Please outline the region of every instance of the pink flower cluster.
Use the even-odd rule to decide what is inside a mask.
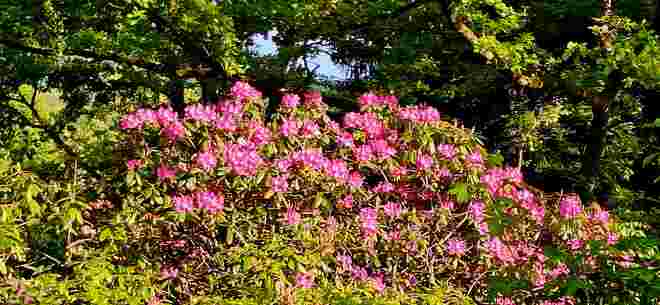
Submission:
[[[419,124],[428,123],[436,123],[440,121],[440,113],[435,108],[428,106],[408,106],[410,107],[401,108],[398,113],[398,117],[402,120],[406,120],[414,122]]]
[[[281,175],[283,176],[278,176],[274,177],[271,179],[272,191],[276,193],[283,193],[287,192],[289,187],[287,179],[288,179],[288,175]]]
[[[206,150],[208,151],[203,151],[196,154],[195,159],[195,163],[198,167],[207,172],[209,172],[216,168],[217,162],[217,158],[214,150]]]
[[[259,98],[263,95],[260,92],[246,82],[242,82],[238,81],[232,86],[230,90],[231,95],[238,99],[240,101],[247,99],[252,99]]]
[[[210,123],[215,122],[217,118],[217,114],[214,106],[198,104],[194,104],[186,107],[184,111],[185,113],[185,119],[188,120],[196,121],[204,123]]]
[[[322,97],[319,91],[309,91],[303,94],[305,107],[309,109],[315,109],[322,108],[326,107],[326,106],[323,101]]]
[[[188,172],[191,167],[202,169],[203,181],[225,179],[213,183],[257,181],[249,177],[272,177],[257,185],[249,184],[248,191],[277,193],[273,200],[285,200],[290,206],[279,212],[280,223],[293,226],[301,223],[301,211],[307,211],[315,191],[322,191],[308,186],[322,187],[328,199],[337,203],[339,216],[325,215],[329,220],[322,229],[328,232],[358,227],[361,234],[360,245],[342,244],[346,251],[355,251],[356,257],[383,255],[383,244],[390,251],[400,251],[414,261],[421,255],[434,257],[438,248],[428,249],[424,242],[442,240],[440,251],[453,262],[472,264],[473,260],[466,258],[469,244],[477,250],[485,249],[488,254],[484,267],[490,272],[510,270],[518,276],[526,276],[536,288],[556,284],[555,280],[586,269],[595,270],[600,256],[588,254],[584,267],[548,259],[543,254],[544,241],[536,239],[544,226],[556,235],[561,226],[545,226],[557,217],[545,211],[543,199],[524,186],[522,173],[517,168],[494,168],[487,165],[480,148],[464,143],[436,145],[435,154],[432,147],[422,147],[413,132],[436,130],[419,125],[436,123],[441,119],[438,111],[429,106],[399,107],[396,98],[366,94],[359,98],[360,108],[377,111],[345,114],[342,126],[317,111],[325,106],[319,92],[308,92],[304,97],[304,109],[298,109],[301,97],[291,94],[283,96],[278,121],[266,123],[251,111],[247,111],[261,94],[245,83],[238,83],[230,90],[234,98],[219,103],[216,108],[198,105],[187,106],[184,121],[167,107],[157,111],[141,109],[123,118],[120,124],[124,129],[162,127],[161,133],[172,141],[187,135],[196,136],[200,128],[210,136],[211,147],[192,153],[186,145],[165,149],[157,169],[152,169],[161,181],[173,181],[178,172]],[[609,229],[611,221],[608,211],[584,212],[577,196],[571,195],[561,199],[559,213],[564,220],[585,216],[586,221],[578,222],[576,233],[564,239],[554,236],[547,241],[579,255],[592,250],[587,242],[594,239],[615,243],[618,236]],[[214,214],[224,209],[224,195],[211,191],[198,191],[188,195],[173,195],[171,199],[177,212],[186,213],[199,209]],[[337,259],[337,270],[380,291],[385,290],[385,269],[376,270],[354,265],[350,256],[340,255]],[[486,220],[497,219],[492,214],[503,200],[508,205],[502,212],[514,222],[491,233]],[[469,183],[471,203],[467,205],[454,203],[455,198],[447,190],[457,183]],[[314,287],[313,273],[301,272],[295,275],[297,287]],[[480,236],[467,232],[465,227],[454,227],[466,215],[471,219]],[[428,224],[437,224],[451,232],[453,238],[433,234]],[[131,170],[142,168],[150,159],[129,161],[126,166]],[[499,296],[497,304],[514,305],[512,298]],[[312,230],[312,219],[303,226],[290,227],[296,230]],[[315,217],[328,211],[314,209]],[[620,264],[631,265],[631,261],[622,258]],[[202,190],[217,190],[212,187],[197,186]],[[566,305],[547,301],[541,305]],[[215,170],[219,165],[228,171]],[[350,219],[351,223],[337,223]],[[461,154],[466,149],[471,153]]]
[[[562,297],[557,300],[553,301],[550,300],[546,300],[540,303],[537,304],[540,305],[575,305],[575,300],[571,297]]]
[[[351,128],[361,130],[366,133],[368,139],[383,139],[386,133],[385,126],[383,122],[377,117],[375,113],[370,112],[360,113],[351,112],[346,114],[343,121],[344,128]]]
[[[382,293],[386,287],[384,280],[384,276],[381,272],[374,273],[370,276],[367,270],[363,267],[354,264],[350,256],[346,255],[337,255],[336,259],[338,272],[343,274],[344,273],[350,273],[353,280],[358,281],[368,281],[377,292]]]
[[[361,208],[359,217],[361,222],[360,226],[364,235],[366,239],[367,238],[371,237],[377,234],[378,228],[377,229],[378,221],[377,216],[378,214],[376,209],[372,208]]]
[[[481,235],[486,235],[489,231],[488,225],[485,221],[485,209],[486,207],[483,201],[473,201],[469,207],[469,211],[472,217],[473,221],[477,227]]]
[[[560,201],[560,205],[559,209],[561,217],[565,219],[571,219],[576,217],[581,214],[583,210],[582,205],[579,198],[575,195],[568,195],[563,197]]]
[[[264,145],[270,143],[272,139],[272,135],[271,130],[267,128],[259,121],[252,120],[248,123],[249,137],[249,142],[259,147]]]
[[[294,207],[288,207],[287,209],[285,221],[287,225],[295,225],[299,224],[301,220],[301,216],[296,210]]]
[[[368,109],[370,107],[381,107],[386,106],[393,110],[398,109],[398,98],[394,96],[379,96],[372,93],[368,93],[363,95],[358,98],[358,102],[362,110]]]
[[[456,158],[457,152],[455,145],[451,144],[440,144],[436,147],[438,152],[443,158],[447,160],[452,161]]]
[[[279,132],[285,137],[293,137],[297,136],[301,125],[295,118],[287,118],[289,119],[284,119],[281,125],[280,124]]]
[[[120,128],[125,130],[130,129],[143,129],[147,124],[156,128],[161,128],[161,133],[171,141],[173,142],[181,138],[185,135],[186,131],[181,121],[177,119],[177,115],[170,107],[160,107],[157,111],[150,109],[143,108],[139,109],[135,112],[127,114],[120,120],[119,124]]]
[[[499,305],[516,305],[511,298],[502,296],[498,296],[496,299],[496,304]]]
[[[200,209],[205,210],[209,213],[213,214],[223,210],[224,206],[224,196],[221,194],[205,191],[207,192],[197,192],[191,195],[178,195],[171,198],[176,211],[180,213],[184,213],[191,212],[195,209]]]
[[[300,97],[297,95],[292,94],[288,94],[283,96],[282,101],[282,106],[286,108],[295,108],[300,105]]]
[[[240,176],[252,176],[256,174],[257,170],[264,162],[257,150],[254,144],[250,143],[242,144],[226,143],[224,147],[224,161],[229,170]]]
[[[446,244],[445,249],[449,255],[454,256],[462,256],[466,253],[466,248],[465,241],[461,239],[454,238],[454,239],[447,240]]]
[[[389,201],[391,202],[387,202],[384,206],[384,213],[389,217],[394,219],[399,218],[403,211],[403,210],[400,203]]]
[[[140,168],[144,165],[144,161],[142,160],[132,159],[134,160],[128,160],[127,162],[127,166],[128,170],[133,171]]]
[[[296,287],[303,288],[312,288],[314,284],[314,277],[312,273],[308,272],[298,272],[295,277],[296,283]]]

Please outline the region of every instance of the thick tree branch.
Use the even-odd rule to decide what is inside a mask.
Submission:
[[[383,15],[376,17],[377,20],[385,20],[395,18],[399,18],[404,17],[412,10],[422,6],[423,4],[431,3],[435,0],[418,0],[409,3],[399,8],[393,12],[389,14]],[[356,25],[356,26],[350,31],[354,33],[362,31],[374,25],[372,21]]]
[[[152,72],[161,73],[167,72],[171,65],[169,64],[165,64],[149,63],[140,58],[132,57],[125,57],[118,54],[99,54],[93,51],[76,49],[68,49],[63,51],[62,55],[77,56],[88,58],[98,61],[110,61],[122,64],[139,67]],[[0,37],[0,45],[10,48],[22,51],[45,56],[56,56],[61,55],[54,49],[48,48],[34,47],[23,44],[21,41],[5,37]]]

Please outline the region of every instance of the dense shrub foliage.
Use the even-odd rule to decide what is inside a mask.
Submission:
[[[153,302],[201,298],[215,301],[258,297],[292,303],[334,302],[327,291],[360,291],[365,296],[379,295],[394,300],[439,287],[456,287],[479,302],[502,304],[574,304],[576,290],[588,287],[589,277],[614,261],[625,267],[631,259],[610,247],[618,241],[611,216],[596,206],[584,208],[577,196],[566,194],[551,202],[526,187],[519,169],[501,167],[497,156],[488,155],[468,133],[443,121],[435,108],[423,106],[399,107],[396,97],[367,94],[360,97],[361,112],[347,113],[341,123],[331,120],[325,113],[327,107],[318,92],[284,96],[276,114],[268,122],[264,118],[264,103],[259,92],[241,81],[232,87],[230,97],[216,105],[189,104],[181,117],[165,105],[157,109],[142,108],[123,117],[118,126],[127,133],[123,146],[131,148],[126,159],[125,182],[119,185],[122,202],[96,201],[90,207],[99,220],[112,209],[122,209],[115,217],[125,217],[127,231],[105,226],[97,239],[120,248],[142,268],[158,268],[160,286],[152,286]],[[129,272],[125,281],[139,280],[151,273],[136,275]]]

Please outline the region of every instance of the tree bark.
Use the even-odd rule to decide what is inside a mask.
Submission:
[[[592,98],[592,120],[587,145],[582,164],[582,174],[593,184],[600,174],[601,157],[606,141],[606,129],[609,119],[609,108],[610,100],[616,93],[616,82],[608,81],[606,89],[603,93],[595,94]],[[601,0],[601,15],[604,17],[614,15],[614,0]],[[614,38],[612,34],[603,34],[600,38],[600,45],[604,52],[608,52],[611,49]]]

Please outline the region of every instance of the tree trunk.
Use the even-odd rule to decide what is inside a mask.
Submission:
[[[656,11],[658,3],[658,1],[656,0],[640,0],[640,14],[642,18],[647,20],[651,28],[655,23],[657,15],[656,16],[657,11]]]
[[[600,173],[600,159],[605,143],[606,129],[609,117],[608,109],[610,96],[606,95],[595,95],[592,100],[592,118],[587,145],[587,149],[584,156],[582,167],[583,175],[590,178],[597,178]]]
[[[184,97],[185,89],[184,84],[184,80],[180,79],[174,79],[170,81],[168,97],[169,97],[172,108],[178,113],[181,118],[184,116],[185,102]]]
[[[587,148],[583,157],[582,168],[582,173],[588,179],[592,186],[600,174],[601,156],[605,145],[606,129],[608,122],[609,116],[608,112],[610,99],[613,98],[617,88],[612,87],[616,85],[608,81],[607,88],[603,93],[595,94],[592,98],[592,120],[587,144]],[[614,14],[614,0],[601,0],[601,16],[611,16]],[[611,50],[614,37],[610,34],[603,34],[600,38],[599,44],[605,53]]]

